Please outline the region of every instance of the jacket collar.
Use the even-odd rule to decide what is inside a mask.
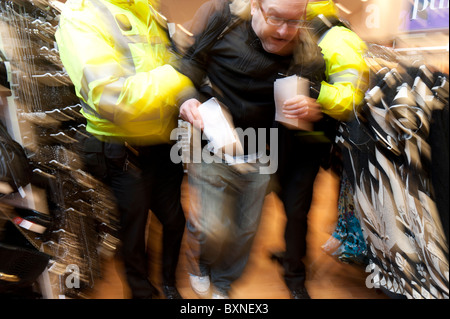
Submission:
[[[154,7],[155,8],[159,8],[159,5],[160,1],[158,0],[104,0],[106,1],[116,5],[122,6],[138,5],[136,6],[145,5],[150,5]]]
[[[324,1],[317,1],[309,2],[307,6],[307,20],[312,20],[319,15],[322,14],[326,17],[330,17],[337,18],[339,13],[338,9],[332,0],[328,0]]]
[[[132,12],[137,16],[139,16],[143,19],[155,19],[162,27],[167,28],[167,19],[158,11],[160,0],[103,0],[122,8],[128,9]]]
[[[333,27],[339,25],[346,26],[340,20],[338,16],[339,12],[338,9],[332,0],[327,0],[325,1],[317,1],[309,2],[307,8],[307,20],[310,21],[310,25],[314,38],[318,41],[324,34],[326,32]]]

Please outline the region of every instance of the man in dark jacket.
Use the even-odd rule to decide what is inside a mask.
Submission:
[[[274,98],[274,81],[287,73],[291,64],[293,51],[302,29],[307,0],[252,0],[247,12],[243,11],[243,15],[248,14],[248,18],[236,17],[235,12],[230,11],[230,1],[217,0],[209,2],[201,8],[202,14],[196,16],[195,21],[205,26],[195,34],[195,42],[182,59],[180,71],[192,79],[197,89],[197,95],[183,103],[180,108],[180,117],[200,128],[204,128],[204,121],[198,108],[203,102],[214,96],[227,110],[231,116],[233,125],[252,135],[258,141],[268,141],[267,134],[273,125],[275,111]],[[190,192],[191,212],[188,222],[188,242],[191,248],[189,252],[191,286],[196,293],[202,296],[208,296],[211,281],[213,283],[212,298],[227,298],[232,283],[239,278],[245,268],[260,219],[263,204],[269,181],[269,175],[261,173],[266,162],[264,158],[265,148],[255,153],[249,138],[238,136],[238,141],[243,146],[240,154],[234,153],[229,156],[220,157],[220,152],[214,154],[214,161],[189,164],[189,187],[196,192]],[[313,99],[303,96],[294,102],[303,104],[310,110],[304,120],[315,120],[321,116],[320,106]],[[235,10],[239,1],[231,1],[231,8]]]

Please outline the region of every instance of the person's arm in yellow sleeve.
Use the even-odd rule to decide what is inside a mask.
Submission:
[[[81,98],[102,117],[117,124],[134,121],[147,120],[159,117],[160,108],[176,105],[177,96],[181,94],[192,86],[191,81],[168,64],[163,64],[147,71],[136,72],[131,63],[118,56],[108,33],[101,29],[101,25],[91,23],[95,16],[90,16],[84,12],[74,12],[61,21],[56,37],[62,61],[75,87],[77,95]]]
[[[349,120],[354,113],[354,108],[361,104],[364,98],[365,92],[368,88],[369,68],[364,60],[365,44],[358,36],[351,31],[343,27],[334,27],[326,36],[320,44],[327,66],[327,74],[328,80],[322,82],[319,95],[317,101],[322,107],[322,111],[326,114],[339,120]]]

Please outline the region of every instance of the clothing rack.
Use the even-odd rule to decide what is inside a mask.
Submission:
[[[115,233],[117,222],[116,209],[109,192],[104,185],[84,171],[80,151],[82,142],[87,136],[85,118],[80,114],[81,105],[75,93],[74,88],[60,60],[54,37],[60,12],[64,4],[59,1],[35,0],[15,0],[0,2],[0,50],[7,66],[11,95],[6,99],[7,104],[0,107],[2,113],[0,119],[4,121],[11,136],[23,146],[33,171],[32,183],[26,187],[25,196],[14,193],[2,198],[2,203],[14,207],[33,209],[47,215],[53,221],[44,234],[38,234],[22,229],[33,244],[52,257],[46,269],[36,284],[44,298],[84,298],[101,274],[102,260],[114,252],[118,243]],[[76,276],[75,284],[67,282],[68,276]]]
[[[353,120],[341,128],[339,143],[343,144],[343,164],[352,182],[354,200],[368,249],[369,265],[367,269],[372,287],[380,288],[393,297],[420,298],[439,298],[448,299],[448,199],[445,206],[446,193],[438,186],[448,184],[448,124],[448,75],[430,70],[427,65],[411,65],[403,66],[399,63],[398,68],[381,67],[372,75],[374,84],[366,94],[364,102]]]

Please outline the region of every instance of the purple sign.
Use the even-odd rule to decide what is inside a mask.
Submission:
[[[407,1],[406,7],[407,13],[404,17],[404,24],[399,28],[403,31],[421,31],[441,29],[449,29],[449,0],[413,0],[415,2]]]

